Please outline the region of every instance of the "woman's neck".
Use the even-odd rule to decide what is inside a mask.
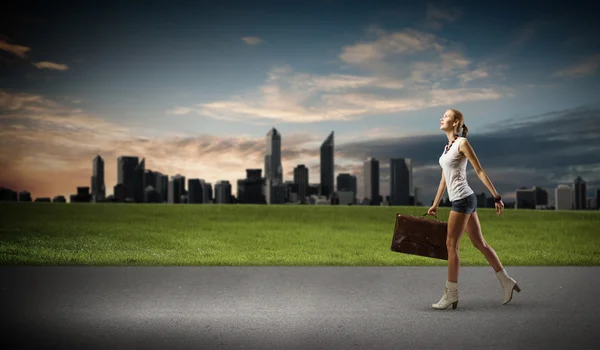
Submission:
[[[446,133],[448,140],[448,142],[452,142],[455,138],[455,136],[458,137],[457,133],[454,132],[454,130],[452,131],[447,131]]]

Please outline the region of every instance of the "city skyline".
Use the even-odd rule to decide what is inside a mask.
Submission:
[[[551,190],[580,176],[586,181],[589,197],[600,187],[600,153],[596,140],[600,132],[600,115],[598,67],[600,44],[594,39],[599,29],[591,10],[583,3],[565,8],[544,2],[542,11],[536,6],[518,4],[519,15],[511,14],[514,4],[504,2],[483,7],[474,2],[434,2],[419,4],[342,2],[334,0],[287,4],[273,2],[183,5],[161,8],[148,4],[142,12],[125,5],[116,9],[106,5],[28,3],[26,8],[11,2],[0,19],[9,25],[0,30],[0,186],[18,191],[27,190],[37,197],[70,196],[76,186],[90,186],[91,160],[98,154],[104,159],[106,195],[111,195],[116,179],[117,157],[127,155],[145,158],[145,167],[169,175],[180,174],[215,184],[220,180],[229,180],[236,194],[237,179],[244,178],[246,169],[265,168],[265,133],[273,127],[281,133],[281,164],[284,181],[292,180],[295,165],[306,164],[311,184],[320,182],[320,147],[329,134],[335,131],[334,180],[340,172],[356,175],[358,195],[363,195],[363,162],[371,156],[380,161],[380,194],[389,194],[389,158],[411,158],[413,187],[421,187],[425,203],[434,197],[441,174],[437,160],[447,140],[439,128],[439,118],[448,107],[463,111],[469,131],[468,137],[493,185],[506,198],[514,198],[517,188],[538,186]],[[489,192],[468,165],[468,181],[476,193]]]
[[[122,201],[126,198],[137,203],[149,202],[148,195],[156,197],[156,201],[174,204],[181,203],[208,203],[213,196],[221,198],[217,203],[230,203],[229,200],[241,194],[233,189],[232,183],[250,182],[255,183],[264,169],[265,175],[259,188],[253,190],[248,187],[245,191],[263,190],[265,204],[284,204],[289,200],[302,202],[307,190],[305,186],[314,187],[316,196],[325,198],[330,201],[333,192],[344,195],[344,201],[350,200],[343,191],[351,191],[355,193],[354,199],[350,201],[356,204],[369,205],[427,205],[427,200],[422,197],[423,188],[413,185],[412,158],[388,158],[390,174],[388,190],[381,191],[381,161],[371,156],[363,162],[363,192],[357,184],[357,175],[346,173],[337,173],[334,179],[333,191],[328,191],[330,185],[309,181],[309,170],[303,163],[294,166],[292,179],[281,178],[280,156],[281,152],[281,135],[274,127],[266,134],[264,168],[245,168],[246,177],[235,180],[221,179],[214,184],[204,179],[190,177],[186,186],[186,174],[169,175],[145,167],[146,157],[121,155],[117,159],[117,182],[113,188],[123,192],[106,195],[104,160],[99,154],[92,159],[92,173],[90,186],[77,186],[77,201],[83,202],[109,199],[113,201]],[[586,207],[597,209],[600,189],[590,189],[585,180],[578,176],[572,183],[559,183],[554,190],[534,185],[530,188],[523,186],[515,189],[514,196],[504,196],[506,204],[512,207],[535,209],[553,206],[563,210],[572,205],[574,210]],[[332,151],[334,151],[334,132],[332,131],[320,147],[320,163],[333,162]],[[296,199],[287,198],[286,190],[280,188],[279,194],[270,195],[267,188],[282,185],[286,188],[290,182],[298,186],[293,190]],[[34,198],[47,200],[51,197],[33,196],[29,190],[16,190],[14,194],[19,197],[25,195],[26,201],[30,201]],[[489,206],[492,198],[488,193],[475,191],[482,206]],[[329,182],[330,166],[319,176],[321,181]],[[563,193],[568,190],[568,198],[563,196],[559,205],[552,193]],[[260,204],[259,193],[253,193],[249,203]],[[447,194],[445,190],[440,205],[447,200]],[[223,198],[225,187],[229,194]],[[279,169],[270,173],[268,169]],[[0,186],[4,190],[15,190]],[[145,194],[148,189],[152,189],[151,193]],[[187,199],[182,199],[185,191]],[[55,198],[68,196],[56,195]],[[420,202],[412,204],[412,200]]]
[[[270,182],[268,176],[261,177],[262,169],[246,169],[246,178],[237,180],[238,185],[243,186],[241,192],[234,194],[229,180],[219,180],[214,186],[203,179],[188,179],[188,186],[185,186],[186,175],[177,174],[171,176],[145,168],[145,157],[140,162],[138,157],[122,156],[118,158],[118,183],[114,186],[115,194],[105,197],[105,189],[103,168],[104,160],[98,155],[93,160],[93,174],[91,178],[91,186],[77,186],[77,193],[70,196],[69,202],[114,202],[192,204],[212,203],[229,204],[243,203],[254,204],[283,204],[290,203],[323,204],[323,197],[328,204],[346,205],[350,204],[359,205],[426,206],[421,197],[422,188],[412,186],[411,159],[390,159],[390,167],[395,173],[390,180],[390,194],[381,193],[372,200],[367,194],[379,190],[379,161],[371,157],[364,162],[364,188],[365,198],[357,197],[357,176],[346,173],[338,174],[333,197],[324,185],[308,182],[308,170],[304,164],[298,164],[294,169],[294,180],[283,182],[279,179]],[[550,201],[548,189],[537,186],[530,188],[522,187],[516,190],[515,201],[506,201],[507,208],[522,209],[597,210],[600,202],[600,188],[590,197],[585,180],[579,176],[570,184],[559,184],[553,191],[556,195],[554,201]],[[33,197],[29,191],[14,191],[8,188],[0,187],[0,201],[37,202],[66,202],[65,196],[59,195],[52,197]],[[479,207],[491,209],[494,205],[493,197],[483,193],[476,193]],[[267,149],[272,150],[273,135],[277,134],[274,128],[267,135]],[[279,194],[269,197],[268,186],[281,186]],[[441,207],[450,205],[445,193],[439,204]],[[322,145],[333,145],[332,133]],[[331,158],[328,152],[321,155],[326,160]],[[374,181],[366,176],[373,176],[378,179]],[[325,171],[325,180],[328,176],[329,171]],[[314,198],[308,200],[309,195]]]

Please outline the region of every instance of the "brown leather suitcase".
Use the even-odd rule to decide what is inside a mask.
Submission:
[[[426,214],[421,217],[409,215],[405,215],[398,213],[396,219],[391,247],[391,251],[445,260],[449,259],[446,245],[447,229],[447,223],[439,220],[433,220],[425,218]]]

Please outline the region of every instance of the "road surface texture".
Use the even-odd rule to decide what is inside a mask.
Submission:
[[[430,305],[439,300],[446,280],[446,267],[91,267],[85,266],[51,267],[0,266],[0,301],[4,348],[8,350],[8,338],[13,339],[15,350],[34,344],[38,348],[83,349],[209,349],[224,348],[265,349],[499,349],[592,349],[600,342],[600,267],[507,267],[508,273],[517,280],[521,290],[508,305],[503,305],[500,285],[490,267],[461,267],[459,281],[460,300],[457,309],[433,310]]]

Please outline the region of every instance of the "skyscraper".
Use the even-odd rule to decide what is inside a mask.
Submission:
[[[261,181],[262,175],[262,169],[246,169],[246,179],[250,181]]]
[[[354,196],[356,196],[357,192],[357,185],[356,180],[357,182],[356,176],[351,175],[348,173],[340,173],[337,177],[337,191],[340,192],[346,191],[353,192]]]
[[[555,210],[571,210],[573,207],[573,189],[569,188],[567,184],[559,184],[555,190]]]
[[[122,184],[124,191],[124,200],[128,199],[133,200],[135,199],[136,181],[136,170],[139,161],[138,157],[128,156],[120,156],[117,161],[117,184]]]
[[[263,202],[262,187],[262,169],[246,169],[246,179],[238,180],[238,203],[259,204]]]
[[[159,172],[155,172],[156,183],[155,187],[157,191],[159,194],[160,202],[168,202],[168,184],[169,182],[168,175],[165,175]]]
[[[348,173],[339,173],[336,178],[336,184],[337,192],[340,204],[351,204],[355,203],[357,194],[357,181],[356,176],[352,175]]]
[[[214,199],[213,192],[213,187],[211,183],[205,181],[205,180],[202,179],[200,180],[203,186],[203,192],[204,200],[203,200],[205,204],[212,203],[213,199]]]
[[[283,171],[281,163],[281,134],[273,127],[266,135],[265,175],[265,187],[264,191],[267,204],[276,204],[280,202],[276,199],[280,197],[278,194],[283,185]]]
[[[377,159],[370,157],[364,163],[364,198],[369,198],[369,205],[380,205],[380,200],[379,177],[379,162]]]
[[[298,187],[298,200],[302,203],[304,203],[308,194],[309,178],[309,170],[303,163],[294,168],[294,182]]]
[[[274,127],[266,134],[266,143],[265,166],[265,176],[266,180],[272,180],[274,184],[283,182],[283,172],[281,162],[281,135]]]
[[[92,192],[92,196],[94,200],[104,200],[105,196],[105,188],[104,165],[104,161],[98,154],[93,160],[93,171],[91,184]]]
[[[228,180],[221,180],[216,183],[214,187],[215,193],[215,202],[219,204],[227,204],[231,203],[231,186]]]
[[[390,205],[400,205],[405,206],[410,204],[411,189],[412,181],[412,164],[411,159],[399,158],[395,159],[390,159]]]
[[[145,173],[145,158],[142,158],[141,162],[135,167],[134,174],[135,178],[134,179],[134,201],[137,203],[144,203]]]
[[[157,174],[159,173],[146,169],[144,175],[144,186],[145,190],[148,186],[152,186],[152,188],[156,189],[157,187]]]
[[[325,196],[329,198],[334,190],[334,132],[332,131],[324,142],[321,146],[320,151],[320,175],[321,195]]]
[[[548,205],[548,194],[547,189],[535,186],[534,185],[533,190],[535,193],[536,198],[535,203],[536,203],[536,207],[547,207]]]
[[[203,184],[200,179],[188,179],[188,203],[193,204],[198,204],[203,203],[204,197],[204,188]]]
[[[185,178],[178,174],[171,178],[168,184],[168,203],[173,204],[181,203],[181,198],[183,194],[183,190],[184,186]]]
[[[587,199],[587,193],[586,182],[582,178],[578,176],[574,181],[574,188],[573,186],[574,194],[574,210],[582,210],[586,209]]]

